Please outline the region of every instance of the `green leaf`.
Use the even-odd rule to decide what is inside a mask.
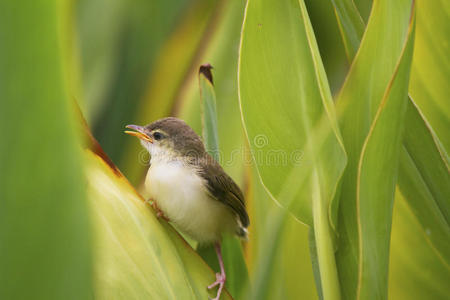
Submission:
[[[345,46],[347,56],[351,61],[356,53],[362,37],[363,36],[365,24],[360,15],[357,8],[352,0],[331,0],[334,6],[336,15],[338,22],[342,38]]]
[[[319,264],[318,257],[317,248],[315,240],[315,235],[312,228],[309,229],[308,236],[309,246],[311,262],[313,268],[315,283],[317,291],[318,297],[321,300],[323,300],[323,296],[321,282],[321,278],[319,270]]]
[[[203,138],[207,151],[215,160],[220,161],[220,153],[218,134],[216,99],[213,83],[213,78],[210,65],[201,65],[199,72],[199,82],[202,104]],[[240,295],[248,281],[248,275],[242,249],[240,244],[236,237],[225,236],[222,242],[223,254],[225,268],[227,275],[227,280],[226,285],[233,295]],[[212,255],[206,255],[210,258]]]
[[[288,299],[292,298],[307,299],[318,299],[314,284],[314,280],[308,253],[307,237],[309,228],[295,219],[286,209],[282,208],[272,201],[259,180],[255,166],[250,178],[250,191],[246,197],[249,202],[248,207],[252,223],[246,256],[252,281],[243,299]]]
[[[355,4],[358,9],[359,13],[364,21],[365,22],[367,23],[368,19],[369,19],[373,2],[373,0],[353,0]]]
[[[250,230],[249,241],[246,250],[246,256],[252,280],[246,291],[244,299],[287,299],[291,298],[308,299],[317,299],[317,294],[309,255],[307,242],[309,227],[299,222],[285,209],[276,204],[269,196],[260,182],[255,166],[252,166],[249,181],[249,191],[246,196],[250,217],[252,224]]]
[[[310,225],[314,224],[319,260],[320,272],[328,275],[321,277],[324,297],[328,299],[339,299],[339,290],[334,263],[331,227],[335,222],[335,205],[331,205],[341,175],[346,163],[346,159],[335,119],[331,95],[314,36],[303,1],[256,1],[248,0],[241,41],[239,72],[239,82],[241,113],[255,163],[262,181],[272,197],[289,210],[301,221]],[[288,186],[288,196],[284,194]]]
[[[411,77],[410,94],[419,108],[430,124],[443,145],[447,152],[450,151],[450,107],[448,99],[450,92],[450,87],[448,80],[450,77],[450,62],[448,58],[448,53],[450,52],[448,40],[450,35],[450,25],[449,21],[450,9],[450,2],[443,0],[428,1],[424,0],[417,0],[417,27],[413,63]]]
[[[398,159],[401,146],[404,118],[407,101],[408,87],[414,40],[414,21],[412,21],[407,41],[398,65],[388,86],[363,147],[358,168],[357,189],[357,204],[359,243],[359,265],[357,299],[387,299],[387,293],[389,252],[389,246],[392,215],[393,197],[396,183]]]
[[[411,14],[411,1],[390,1],[380,0],[374,2],[371,16],[362,42],[343,87],[337,99],[337,106],[344,143],[348,152],[349,161],[343,180],[340,198],[339,217],[339,235],[338,250],[336,254],[340,280],[345,299],[354,299],[360,292],[364,295],[371,292],[379,297],[384,297],[386,293],[387,264],[389,245],[391,211],[394,185],[396,180],[398,143],[402,127],[398,120],[403,120],[403,89],[408,81],[408,56],[410,52],[409,46],[403,57],[401,68],[399,63],[408,37]],[[375,233],[378,234],[376,241],[382,241],[373,248],[374,253],[370,254],[365,252]],[[376,274],[376,280],[367,278],[367,272]],[[380,255],[378,265],[374,263],[376,255]],[[371,282],[380,285],[371,287],[365,285]],[[387,168],[384,175],[378,172],[383,168]],[[393,138],[387,144],[385,138]],[[367,209],[376,209],[371,214]],[[381,228],[378,224],[386,224]],[[366,145],[363,153],[364,142]],[[364,239],[361,243],[360,236]]]
[[[203,138],[207,152],[216,160],[218,161],[220,160],[218,131],[217,118],[216,98],[213,85],[213,79],[211,70],[213,66],[207,65],[201,65],[199,72],[199,81],[200,91],[202,103],[202,108]]]
[[[399,168],[399,174],[398,185],[401,192],[406,200],[410,210],[421,226],[423,231],[427,233],[427,240],[437,252],[437,255],[444,260],[446,265],[450,267],[450,228],[449,224],[450,214],[450,205],[449,201],[450,189],[450,176],[448,164],[449,159],[447,153],[440,145],[433,131],[414,104],[411,102],[407,110],[406,121],[407,127],[404,134],[403,144]]]
[[[68,72],[62,45],[66,27],[69,5],[64,1],[44,1],[26,2],[0,1],[0,122],[2,129],[0,151],[0,299],[92,299],[92,281],[91,236],[89,228],[89,218],[78,135],[75,130],[71,98],[67,91],[69,84],[65,79]]]
[[[273,210],[268,212],[267,221],[264,228],[265,240],[260,241],[260,246],[263,246],[259,255],[258,264],[255,268],[252,286],[248,288],[247,294],[243,299],[252,299],[257,300],[278,298],[276,293],[276,288],[281,288],[281,285],[273,285],[270,279],[275,279],[275,274],[280,275],[277,271],[277,266],[281,264],[280,254],[281,250],[280,244],[283,242],[283,234],[288,218],[288,212],[285,208],[278,210]]]
[[[428,251],[428,255],[437,256],[434,260],[438,260],[443,259],[445,264],[449,264],[449,252],[450,230],[448,224],[448,213],[449,207],[448,203],[450,182],[448,168],[448,157],[427,121],[426,121],[410,97],[407,107],[407,113],[405,117],[405,129],[403,144],[400,155],[399,176],[399,187],[404,195],[409,207],[407,212],[401,211],[397,213],[403,215],[412,213],[422,227],[419,231],[410,231],[402,234],[409,236],[427,232],[426,240],[435,251]],[[394,228],[394,232],[392,239],[394,245],[392,246],[394,258],[390,259],[396,263],[390,272],[403,275],[390,278],[390,294],[393,289],[397,293],[401,291],[401,297],[397,296],[393,298],[424,298],[422,292],[414,291],[408,288],[402,289],[397,285],[414,280],[421,285],[429,285],[425,276],[418,276],[413,272],[408,271],[411,263],[404,259],[400,251],[396,251],[398,246],[405,247],[409,244],[403,245],[396,239],[409,243],[421,238],[404,238],[394,233],[408,230],[411,226],[400,221],[396,223],[400,228]],[[422,22],[417,25],[416,33],[425,31],[421,26],[427,26],[428,22]],[[419,268],[419,263],[426,261],[422,259],[414,259],[417,265],[413,268]],[[435,272],[432,280],[436,280],[443,275]],[[416,247],[410,244],[410,253],[416,252]],[[407,207],[404,205],[398,205],[398,209],[402,210]],[[360,45],[355,42],[352,46],[356,49]],[[355,13],[349,10],[342,14]],[[420,268],[427,268],[426,263]],[[417,256],[422,255],[417,250]],[[421,2],[430,5],[433,3]],[[418,39],[415,43],[417,49]],[[337,10],[341,7],[335,6]],[[430,256],[429,260],[433,260]]]
[[[327,178],[323,197],[330,201],[335,192],[337,181],[345,164],[345,157],[334,120],[331,98],[310,24],[306,19],[304,24],[299,16],[307,17],[303,4],[281,1],[270,3],[249,0],[242,38],[239,79],[241,110],[247,134],[262,181],[276,199],[290,173],[295,170],[304,181],[311,181],[311,170],[323,168],[317,164],[323,163],[312,149],[320,147],[321,151],[326,147],[328,156],[324,161],[333,161],[327,172]],[[300,185],[305,184],[305,189],[299,189],[293,207],[289,207],[297,218],[303,222],[312,225],[311,186],[300,181]],[[280,150],[282,157],[271,157],[270,154],[276,155]],[[284,199],[277,199],[283,206],[290,203],[283,203]],[[286,159],[278,161],[268,161],[272,158]],[[299,83],[292,86],[291,82]]]
[[[429,299],[442,300],[447,299],[450,292],[450,286],[447,279],[450,278],[450,267],[436,254],[435,247],[429,242],[429,238],[435,233],[431,231],[424,230],[414,213],[409,204],[397,190],[394,209],[392,232],[391,252],[389,280],[389,299],[418,299],[416,300]]]
[[[342,85],[348,71],[349,65],[346,59],[346,51],[344,43],[341,38],[340,33],[339,23],[335,17],[335,10],[328,0],[304,0],[318,45],[321,58],[327,77],[330,88],[333,95],[337,93]]]
[[[206,287],[215,280],[214,273],[198,255],[167,222],[158,220],[152,210],[136,192],[130,184],[117,169],[113,169],[100,157],[87,150],[85,154],[86,171],[89,184],[88,191],[90,201],[91,215],[94,227],[94,254],[95,268],[94,272],[95,286],[94,295],[96,299],[109,299],[113,298],[136,299],[206,299],[214,294],[208,292]],[[229,294],[225,293],[223,298],[230,299]]]

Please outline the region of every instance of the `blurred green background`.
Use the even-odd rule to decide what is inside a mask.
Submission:
[[[250,153],[252,145],[246,138],[238,94],[238,59],[246,0],[118,0],[36,1],[26,4],[0,0],[0,125],[4,129],[0,149],[0,299],[177,299],[177,294],[187,299],[202,299],[209,295],[204,287],[214,280],[213,272],[202,259],[217,271],[217,263],[210,253],[200,251],[202,258],[192,251],[169,225],[158,222],[133,188],[146,198],[142,185],[147,167],[148,156],[136,141],[123,133],[126,124],[146,124],[167,116],[181,117],[201,136],[202,118],[198,71],[200,64],[210,63],[213,67],[221,164],[245,192],[251,222],[249,242],[226,240],[224,246],[225,261],[229,271],[226,298],[245,299],[323,299],[319,281],[314,232],[271,197],[262,183]],[[392,299],[446,299],[450,294],[448,282],[450,275],[448,156],[445,151],[450,145],[448,92],[449,58],[449,5],[443,1],[417,0],[416,5],[416,33],[409,94],[418,108],[406,108],[405,136],[401,154],[392,221],[392,235],[382,236],[391,252],[384,262],[389,266],[389,283],[385,293]],[[333,98],[344,98],[353,92],[343,88],[371,14],[372,0],[304,0]],[[354,299],[354,283],[357,273],[337,251],[336,257],[343,299]],[[94,140],[89,142],[93,155],[82,142],[87,132],[81,128],[78,105],[93,136],[121,173],[107,165]],[[345,35],[351,32],[341,11],[355,7],[357,35],[349,45],[344,45]],[[384,85],[371,82],[368,75],[352,82],[367,90],[366,81],[384,93]],[[345,240],[347,232],[336,232],[335,240]],[[366,61],[366,68],[383,63]],[[388,16],[393,21],[400,15],[395,12]],[[403,41],[388,40],[393,45],[402,45]],[[339,218],[346,211],[340,205]],[[366,299],[385,299],[375,296]]]

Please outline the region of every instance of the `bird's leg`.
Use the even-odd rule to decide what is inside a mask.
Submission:
[[[210,285],[209,284],[208,289],[211,289],[218,285],[219,285],[219,288],[216,297],[212,300],[219,300],[221,294],[224,286],[225,285],[226,277],[223,260],[221,252],[221,246],[219,242],[218,241],[215,245],[215,249],[218,257],[220,268],[221,273],[216,273],[216,281]]]
[[[150,198],[144,202],[146,203],[150,203],[150,204],[155,211],[156,213],[157,218],[161,218],[169,222],[170,220],[158,206],[156,201],[154,199]]]

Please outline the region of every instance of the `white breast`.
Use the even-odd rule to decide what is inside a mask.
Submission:
[[[176,161],[157,161],[153,162],[147,174],[145,185],[149,192],[151,197],[157,202],[158,206],[172,222],[176,224],[180,229],[193,238],[201,243],[209,243],[219,240],[223,232],[228,231],[235,231],[236,225],[236,218],[226,206],[217,200],[211,198],[206,188],[204,179],[198,175],[193,169],[186,166],[183,162],[175,160]]]

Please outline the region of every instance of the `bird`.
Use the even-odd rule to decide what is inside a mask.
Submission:
[[[217,294],[214,300],[219,300],[226,281],[226,275],[221,250],[221,241],[224,235],[231,234],[247,240],[249,220],[242,191],[232,178],[226,173],[220,165],[206,150],[202,140],[186,122],[180,119],[172,117],[167,117],[153,122],[145,126],[133,125],[127,125],[125,133],[139,138],[141,145],[150,153],[150,165],[145,180],[145,188],[148,192],[158,217],[161,217],[175,224],[178,229],[195,240],[201,245],[209,245],[213,244],[219,261],[220,272],[216,273],[216,281],[206,288],[211,289],[218,286]]]

